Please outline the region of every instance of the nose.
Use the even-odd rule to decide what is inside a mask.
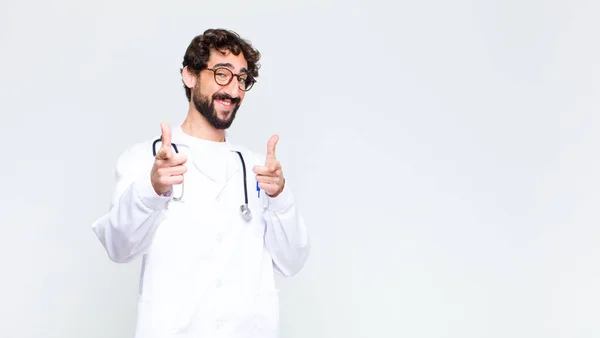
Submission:
[[[239,86],[240,85],[237,78],[234,77],[227,87],[227,92],[231,97],[236,98],[240,96],[241,89],[240,91]]]

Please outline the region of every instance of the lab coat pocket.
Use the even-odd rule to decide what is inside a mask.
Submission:
[[[261,199],[252,199],[249,204],[249,208],[250,206],[253,216],[251,223],[249,224],[252,230],[252,234],[257,237],[263,237],[265,233],[266,229],[266,225],[264,217],[263,207]]]
[[[252,234],[257,237],[261,237],[260,238],[264,237],[266,229],[266,224],[261,213],[260,217],[256,217],[256,219],[254,219],[250,225],[252,230]]]
[[[138,302],[138,311],[137,330],[140,332],[139,337],[164,337],[168,335],[179,331],[186,328],[190,324],[192,317],[192,309],[189,302],[173,299],[168,299],[152,298],[145,295],[141,295]]]
[[[274,289],[269,291],[263,292],[257,295],[254,299],[247,314],[240,322],[235,331],[241,336],[252,338],[279,338],[279,290]]]

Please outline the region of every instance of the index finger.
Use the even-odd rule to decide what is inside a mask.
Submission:
[[[276,158],[275,153],[276,145],[279,139],[279,136],[277,135],[273,135],[269,140],[267,146],[267,158],[274,159]]]
[[[161,123],[162,143],[162,148],[170,148],[171,146],[171,138],[172,134],[171,133],[171,129],[168,123],[164,122]]]

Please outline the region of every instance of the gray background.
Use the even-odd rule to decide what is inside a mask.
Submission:
[[[451,338],[512,337],[600,337],[600,189],[599,44],[599,1],[334,1],[29,1],[1,0],[0,5],[0,111],[2,115],[2,234],[0,238],[0,337],[23,338],[125,338],[133,336],[139,260],[125,266],[111,263],[89,227],[108,207],[116,158],[130,144],[160,134],[159,121],[181,123],[188,108],[178,71],[185,50],[192,37],[213,26],[234,29],[257,46],[263,54],[260,81],[248,95],[231,132],[233,138],[262,153],[273,132],[281,135],[277,151],[307,222],[314,248],[306,268],[293,279],[277,280],[282,290],[282,338],[380,337]]]

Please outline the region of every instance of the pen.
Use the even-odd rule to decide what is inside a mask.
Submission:
[[[258,180],[256,183],[256,187],[258,194],[258,198],[260,198],[260,190]]]

